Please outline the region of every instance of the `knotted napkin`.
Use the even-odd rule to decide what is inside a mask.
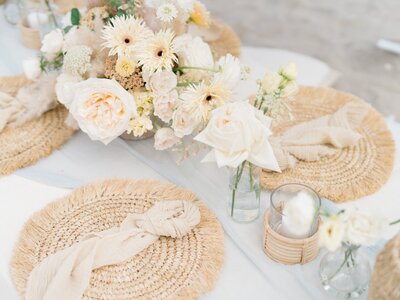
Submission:
[[[89,283],[92,271],[103,266],[116,264],[128,259],[139,253],[158,240],[160,236],[168,236],[174,238],[182,237],[191,231],[200,221],[200,210],[193,202],[180,200],[174,201],[162,201],[158,202],[143,214],[132,213],[126,217],[119,227],[112,228],[101,232],[88,234],[79,242],[70,247],[55,253],[47,257],[34,268],[28,279],[26,293],[26,300],[70,300],[81,299],[83,294]]]
[[[368,113],[368,106],[356,101],[350,101],[334,113],[306,122],[291,127],[282,134],[278,136],[273,136],[269,138],[271,144],[275,155],[281,170],[294,167],[298,160],[309,161],[316,161],[327,155],[332,155],[339,149],[351,146],[357,143],[361,136],[356,130]]]

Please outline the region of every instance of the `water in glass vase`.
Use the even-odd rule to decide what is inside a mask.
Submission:
[[[358,247],[352,245],[344,244],[341,248],[334,252],[328,253],[325,255],[321,261],[319,274],[322,282],[323,288],[339,297],[349,299],[358,297],[366,291],[371,275],[371,268],[369,262],[363,256],[358,253]]]
[[[228,208],[227,206],[228,213],[236,222],[247,223],[255,220],[259,216],[260,204],[260,195],[261,191],[260,180],[260,168],[257,167],[246,161],[245,160],[237,169],[231,169],[228,200]]]

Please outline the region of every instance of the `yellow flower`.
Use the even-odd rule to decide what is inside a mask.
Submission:
[[[145,116],[135,116],[130,120],[129,124],[128,131],[127,129],[128,134],[132,132],[135,137],[139,137],[141,136],[148,131],[153,129],[153,125],[151,120],[149,117]]]
[[[190,14],[190,20],[197,25],[201,27],[209,27],[210,25],[210,15],[203,4],[198,1],[194,2],[193,10]]]
[[[134,73],[135,71],[136,66],[135,66],[134,62],[127,58],[121,57],[123,58],[118,58],[117,62],[116,63],[115,70],[118,74],[119,75],[123,77],[128,77]]]
[[[137,111],[139,116],[149,116],[153,111],[153,98],[150,93],[146,92],[138,91],[140,92],[135,92],[133,93],[137,107]]]

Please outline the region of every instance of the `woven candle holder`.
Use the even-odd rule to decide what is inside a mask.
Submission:
[[[388,242],[382,251],[378,256],[375,265],[374,270],[369,289],[368,300],[389,300],[400,299],[400,234],[398,234],[393,239]]]
[[[19,30],[20,28],[22,42],[24,46],[33,49],[40,49],[41,45],[41,38],[39,29],[31,28],[28,26],[26,18],[24,18],[19,24]]]
[[[313,260],[317,257],[319,252],[318,239],[318,231],[310,237],[302,239],[294,239],[283,236],[272,229],[269,224],[269,208],[265,213],[264,220],[263,243],[263,249],[267,256],[280,263],[289,265],[296,264],[305,264]]]

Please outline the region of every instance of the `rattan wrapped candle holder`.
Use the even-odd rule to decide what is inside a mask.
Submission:
[[[313,260],[317,257],[319,252],[318,237],[319,229],[311,237],[300,239],[288,238],[278,233],[271,228],[269,224],[269,217],[270,211],[269,209],[265,211],[264,219],[263,242],[263,249],[266,255],[275,261],[286,265],[301,264],[305,264]]]

